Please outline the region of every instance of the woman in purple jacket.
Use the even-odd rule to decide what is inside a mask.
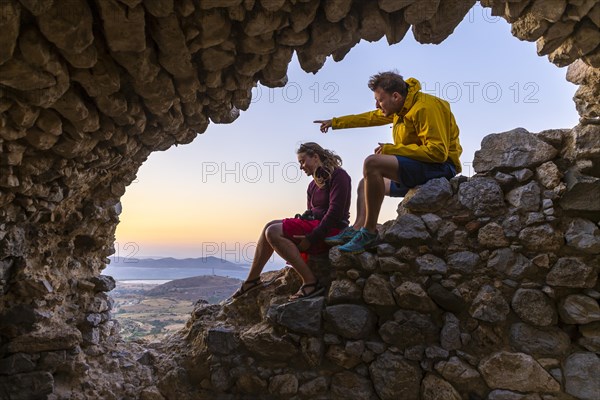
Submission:
[[[301,145],[297,151],[297,155],[301,170],[313,178],[307,189],[307,209],[304,213],[293,218],[272,221],[266,224],[258,241],[250,271],[246,280],[233,295],[234,299],[263,286],[259,275],[275,250],[302,278],[303,284],[297,293],[289,298],[293,300],[311,297],[321,294],[324,290],[319,284],[315,276],[307,265],[305,254],[316,254],[326,252],[328,248],[323,239],[336,234],[349,225],[349,211],[351,199],[351,178],[341,167],[342,161],[339,156],[315,143],[308,142]]]

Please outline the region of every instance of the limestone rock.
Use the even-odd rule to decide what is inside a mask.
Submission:
[[[522,128],[519,128],[508,132],[497,134],[488,135],[482,141],[481,150],[475,152],[475,157],[473,163],[474,168],[476,172],[485,172],[497,168],[510,168],[514,169],[535,167],[554,158],[557,154],[557,150]]]
[[[510,333],[510,342],[512,347],[517,351],[541,357],[560,357],[568,351],[571,342],[569,336],[564,332],[558,328],[554,327],[542,328],[533,327],[524,323],[516,323],[511,326]]]
[[[394,257],[379,257],[378,262],[379,260],[379,267],[382,272],[399,272],[403,273],[408,272],[411,268],[409,264],[403,262]]]
[[[510,244],[505,236],[503,228],[495,222],[493,222],[486,225],[479,230],[478,235],[478,240],[482,246],[490,248],[506,247]]]
[[[510,248],[503,248],[494,251],[491,255],[488,260],[487,266],[514,279],[521,279],[524,277],[532,275],[536,270],[535,265],[532,264],[531,261],[521,254],[515,252]]]
[[[393,297],[389,281],[384,277],[377,274],[372,274],[367,280],[363,292],[363,297],[366,303],[369,304],[383,306],[391,306],[395,305],[394,297]]]
[[[566,359],[564,364],[565,386],[566,392],[578,398],[585,400],[590,400],[597,399],[600,394],[600,380],[597,379],[597,375],[594,371],[600,370],[600,360],[596,354],[580,352],[572,354]]]
[[[121,5],[116,0],[110,0],[99,3],[99,10],[104,25],[104,29],[108,46],[113,51],[126,51],[138,52],[143,51],[146,47],[144,8],[140,5],[132,9]]]
[[[480,362],[479,366],[479,370],[490,388],[495,389],[505,389],[523,392],[556,392],[560,391],[560,384],[539,365],[532,357],[522,353],[512,353],[503,351],[494,354]]]
[[[329,304],[350,303],[355,303],[360,301],[362,297],[362,289],[354,282],[348,279],[342,279],[333,281],[330,287],[327,299]]]
[[[21,374],[19,373],[29,372],[34,370],[36,366],[36,362],[31,355],[23,353],[16,353],[0,360],[0,373],[4,375]]]
[[[298,389],[298,394],[302,396],[309,397],[317,395],[326,391],[328,387],[327,381],[325,377],[318,377],[301,385]]]
[[[355,367],[361,363],[361,359],[360,355],[352,354],[348,353],[343,346],[337,345],[330,345],[325,357],[335,364],[341,367],[349,370]]]
[[[267,359],[282,360],[287,360],[292,355],[298,352],[298,349],[292,343],[277,335],[272,327],[265,323],[262,323],[254,326],[247,330],[241,333],[240,338],[242,342],[249,351]]]
[[[563,14],[567,5],[567,0],[552,0],[548,1],[534,0],[531,6],[530,11],[534,16],[540,19],[544,19],[549,21],[554,22],[558,21]]]
[[[59,5],[55,3],[45,12],[39,16],[38,21],[40,30],[48,40],[55,44],[58,48],[75,53],[79,53],[86,49],[93,41],[92,22],[92,13],[86,1],[75,1],[70,4],[69,11],[65,13]]]
[[[325,14],[327,18],[330,22],[337,22],[343,19],[349,12],[351,8],[352,4],[352,0],[326,0],[324,4],[324,8]]]
[[[344,337],[351,339],[357,339],[366,338],[374,327],[376,322],[374,314],[367,308],[363,306],[357,305],[342,304],[325,307],[324,316],[326,323],[326,329],[330,330]]]
[[[323,356],[324,350],[324,340],[319,338],[313,337],[306,337],[301,339],[301,344],[302,354],[304,358],[311,367],[317,367],[321,364]]]
[[[116,285],[115,279],[112,276],[101,275],[97,277],[93,277],[90,281],[95,285],[95,292],[106,292],[110,291],[114,289]]]
[[[0,65],[11,58],[17,43],[17,39],[19,34],[19,24],[21,9],[16,1],[7,1],[0,4],[0,29],[2,30],[3,34],[0,40]]]
[[[461,396],[451,384],[435,375],[431,374],[427,374],[422,383],[422,399],[427,400],[461,400]]]
[[[556,262],[546,277],[546,281],[549,285],[576,288],[590,288],[595,286],[598,275],[596,268],[592,265],[585,263],[582,259],[574,257],[562,257]]]
[[[489,285],[485,285],[478,293],[473,302],[469,310],[471,316],[477,319],[488,322],[500,322],[505,320],[509,312],[509,307],[501,292]]]
[[[394,225],[385,232],[384,239],[385,241],[394,243],[411,242],[417,241],[418,242],[422,242],[431,238],[422,219],[415,215],[410,214],[406,214],[399,217]]]
[[[578,341],[581,345],[590,351],[594,352],[598,352],[600,349],[600,322],[595,322],[585,325],[579,326],[579,330],[583,337]]]
[[[588,124],[584,125],[580,124],[573,128],[570,133],[566,138],[567,144],[563,149],[562,156],[570,160],[575,160],[588,158],[591,159],[597,159],[600,155],[600,139],[597,138],[600,131],[600,127],[598,125]],[[575,96],[581,101],[588,94],[585,92],[580,92],[581,90],[586,88],[588,86],[581,86],[580,91]],[[597,94],[595,91],[592,95],[597,98]]]
[[[569,324],[585,324],[600,320],[600,307],[595,299],[584,295],[569,295],[560,302],[558,309],[561,320]]]
[[[14,353],[20,352],[27,353],[34,353],[57,350],[70,349],[78,345],[82,340],[82,336],[80,331],[74,328],[68,327],[53,327],[54,329],[44,332],[34,332],[27,335],[22,335],[11,341],[8,347],[9,352]]]
[[[491,391],[487,399],[490,400],[543,400],[537,393],[527,394],[522,394],[517,392],[506,390],[497,390],[499,389]]]
[[[589,201],[589,199],[595,199],[600,198],[600,178],[585,175],[581,173],[577,167],[573,167],[566,171],[564,179],[566,183],[567,190],[560,199],[560,204],[563,209],[574,212],[591,213],[597,213],[600,209],[600,202]]]
[[[452,189],[449,182],[446,178],[437,178],[429,181],[423,185],[417,188],[416,193],[406,201],[402,203],[405,208],[414,212],[429,212],[436,211],[442,208],[447,200],[452,196]]]
[[[269,385],[269,392],[275,395],[282,396],[292,396],[296,394],[298,390],[298,380],[295,375],[291,374],[283,374],[281,375],[277,375],[271,378]]]
[[[441,259],[437,257],[432,254],[426,254],[426,255],[419,257],[415,260],[416,264],[419,269],[419,273],[424,274],[445,274],[447,271],[447,266],[445,262]]]
[[[440,342],[443,348],[449,351],[461,349],[462,345],[461,340],[460,321],[454,314],[449,313],[444,313],[444,325],[441,331],[440,336]]]
[[[591,221],[579,218],[576,218],[570,222],[565,233],[565,239],[568,246],[588,254],[600,254],[600,229]]]
[[[559,185],[561,178],[561,174],[558,168],[554,162],[550,161],[544,163],[537,167],[536,172],[536,178],[542,185],[548,189],[553,189]]]
[[[394,290],[397,304],[402,309],[414,310],[416,311],[425,313],[433,311],[437,309],[437,307],[424,290],[419,284],[408,281],[403,283]]]
[[[419,389],[422,376],[421,368],[411,362],[406,361],[403,357],[389,352],[386,352],[381,355],[370,365],[369,369],[375,390],[380,398],[386,400],[394,400],[400,398],[409,400],[412,399],[417,400],[419,397]]]
[[[480,264],[481,260],[480,256],[478,254],[468,251],[460,251],[462,252],[453,253],[447,257],[447,262],[450,272],[457,272],[467,274],[473,273],[476,267]]]
[[[427,315],[412,311],[399,311],[395,313],[394,319],[384,323],[379,330],[379,333],[384,342],[402,349],[423,343],[427,341],[433,341],[437,340],[439,333],[439,329]]]
[[[557,314],[553,303],[542,291],[533,289],[518,289],[515,293],[512,299],[511,305],[516,314],[524,321],[537,326],[548,326],[557,323]]]
[[[457,387],[477,387],[481,377],[480,373],[475,369],[457,356],[453,356],[447,361],[441,361],[435,364],[435,370],[443,376],[448,381]]]
[[[441,1],[437,10],[433,17],[414,26],[413,31],[415,39],[421,43],[429,43],[438,44],[451,34],[475,3],[475,0],[459,0],[459,1],[450,3],[450,2]]]
[[[48,372],[37,371],[27,373],[5,376],[0,377],[0,387],[7,398],[14,399],[38,398],[41,396],[47,396],[54,392],[54,387],[55,383],[52,374]]]
[[[351,398],[357,398],[371,400],[375,400],[375,394],[370,380],[353,372],[345,371],[334,375],[333,376],[331,382],[331,395],[334,400],[343,400]]]
[[[216,328],[209,329],[206,341],[208,349],[211,353],[222,354],[229,354],[239,346],[239,340],[237,337],[234,329],[230,327],[214,327]]]
[[[428,288],[427,292],[430,297],[438,306],[448,311],[459,313],[465,309],[466,307],[465,301],[459,296],[447,290],[436,282]]]
[[[505,205],[504,200],[504,196],[502,190],[496,181],[490,178],[471,178],[468,182],[464,183],[459,187],[458,198],[461,204],[473,212],[476,216],[489,215],[496,215],[502,213]]]
[[[528,250],[542,252],[550,251],[551,252],[556,251],[560,248],[564,241],[562,235],[551,226],[547,224],[524,228],[519,234],[519,239]]]
[[[540,207],[540,199],[541,191],[539,186],[536,182],[531,182],[526,185],[515,188],[508,193],[506,197],[507,201],[514,207],[524,211],[538,211]]]
[[[322,324],[321,314],[325,301],[324,297],[317,297],[286,303],[272,307],[268,310],[267,315],[268,319],[273,322],[285,327],[292,331],[312,335],[316,335],[321,332]]]

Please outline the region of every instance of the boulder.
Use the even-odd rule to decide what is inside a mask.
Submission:
[[[525,392],[556,392],[560,391],[560,384],[537,363],[535,359],[528,355],[523,353],[514,353],[502,351],[493,354],[481,361],[478,368],[489,387],[493,389],[504,389]]]
[[[473,164],[475,171],[479,173],[488,171],[499,168],[514,169],[535,167],[554,158],[558,153],[555,148],[540,139],[535,135],[522,128],[518,128],[507,132],[488,135],[482,141],[481,146],[481,150],[475,152]]]

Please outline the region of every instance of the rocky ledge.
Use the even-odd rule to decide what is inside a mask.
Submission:
[[[599,399],[600,385],[596,371],[600,370],[600,281],[600,231],[597,221],[576,215],[569,201],[561,144],[569,131],[546,131],[535,135],[521,129],[486,137],[473,163],[477,173],[473,178],[436,179],[410,192],[399,206],[397,219],[380,227],[382,242],[374,251],[355,256],[342,254],[334,247],[324,259],[312,259],[311,266],[329,289],[326,296],[288,303],[286,298],[298,288],[299,280],[291,269],[267,274],[275,280],[263,290],[227,304],[197,306],[185,330],[154,349],[158,391],[168,399],[259,398],[286,399],[477,399],[500,400]]]

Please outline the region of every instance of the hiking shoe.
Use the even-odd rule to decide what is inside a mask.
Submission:
[[[370,233],[366,228],[361,228],[355,236],[347,243],[339,247],[340,251],[349,253],[354,254],[358,254],[363,252],[377,243],[377,239],[378,237],[377,233]]]
[[[335,236],[326,237],[324,240],[326,244],[332,246],[344,244],[350,241],[359,231],[350,226],[346,228]]]

